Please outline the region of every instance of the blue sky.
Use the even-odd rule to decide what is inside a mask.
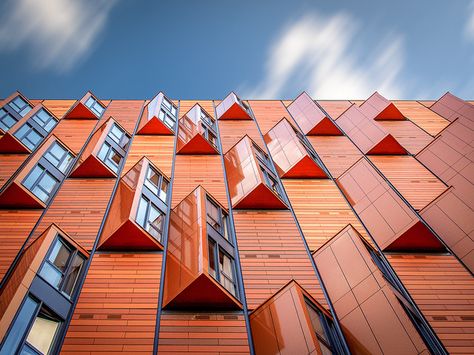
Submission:
[[[376,89],[389,98],[436,99],[448,90],[465,99],[474,99],[474,0],[462,1],[313,1],[294,0],[290,1],[234,1],[56,0],[5,0],[0,7],[0,63],[1,73],[0,98],[19,88],[29,98],[79,98],[88,88],[101,98],[149,98],[162,89],[170,97],[188,99],[223,98],[232,89],[244,98],[293,98],[306,89],[314,98],[327,99],[344,98],[365,99]]]

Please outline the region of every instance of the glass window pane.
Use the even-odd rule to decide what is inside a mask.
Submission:
[[[108,143],[104,143],[101,148],[98,154],[98,158],[104,162],[106,157],[108,150],[109,152],[110,146]]]
[[[162,185],[161,190],[159,194],[159,198],[165,202],[166,202],[167,196],[168,186],[169,184],[167,180],[163,179],[162,181]]]
[[[44,278],[47,281],[53,286],[56,288],[58,288],[61,282],[63,276],[61,272],[47,262],[45,262],[40,272],[40,276]]]
[[[66,277],[63,289],[64,293],[65,293],[70,296],[72,295],[76,284],[84,263],[85,259],[80,254],[76,254],[73,261],[72,261],[70,269],[68,274]]]
[[[6,114],[0,121],[0,129],[1,127],[4,131],[8,131],[17,121],[9,114]]]
[[[145,224],[146,214],[148,203],[147,199],[146,199],[142,196],[140,200],[137,213],[136,222],[144,228],[145,228]]]
[[[85,104],[87,107],[92,108],[93,105],[95,101],[93,97],[91,95],[87,100]]]
[[[32,108],[29,105],[27,106],[22,110],[21,109],[20,115],[23,117],[30,112]]]
[[[233,272],[233,260],[226,254],[221,250],[219,252],[219,264],[221,276],[221,280],[220,281],[223,286],[230,292],[235,296],[235,288]]]
[[[44,191],[48,193],[52,192],[52,191],[57,183],[59,182],[58,180],[48,173],[45,173],[39,182],[38,184]]]
[[[111,129],[109,133],[109,137],[118,144],[119,144],[121,139],[124,134],[124,133],[119,127],[114,124],[111,128]]]
[[[55,318],[48,312],[42,308],[40,312],[36,318],[30,331],[27,338],[27,342],[42,353],[47,355],[53,343],[54,338],[60,324],[59,320]]]
[[[61,164],[58,168],[61,172],[65,173],[70,164],[74,157],[69,153],[68,152],[66,156],[64,159],[61,163]]]
[[[24,303],[19,311],[15,320],[7,336],[1,349],[0,354],[15,354],[20,343],[29,325],[31,320],[35,313],[38,306],[37,302],[31,298],[27,296]]]
[[[212,226],[219,231],[220,231],[220,222],[219,207],[208,198],[206,201],[207,222]]]
[[[56,240],[55,244],[51,253],[48,259],[61,271],[64,272],[66,268],[68,260],[71,254],[71,251],[60,240]]]
[[[216,273],[216,267],[215,252],[216,244],[213,240],[209,239],[208,242],[209,263],[209,273],[212,277],[217,278]]]
[[[31,190],[31,189],[33,185],[37,180],[41,174],[42,174],[45,169],[41,166],[40,165],[36,165],[32,170],[25,180],[23,181],[23,185],[29,189]]]

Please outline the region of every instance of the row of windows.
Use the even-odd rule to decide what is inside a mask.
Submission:
[[[67,149],[57,142],[55,141],[47,151],[43,155],[22,182],[23,185],[29,190],[39,199],[45,203],[48,202],[57,189],[60,183],[65,177],[66,172],[73,159],[72,154]]]
[[[51,131],[56,125],[58,121],[44,109],[42,108],[27,120],[13,135],[24,144],[28,148],[32,151],[36,148]]]
[[[114,123],[111,127],[102,146],[99,151],[97,157],[109,168],[114,172],[117,173],[125,156],[130,140],[129,136],[119,126]]]
[[[1,108],[0,109],[0,128],[5,132],[7,131],[23,117],[29,112],[31,111],[32,107],[29,103],[24,100],[21,96],[17,96]]]
[[[167,98],[163,96],[163,97],[158,117],[162,122],[172,130],[173,130],[177,120],[177,107],[173,104]]]

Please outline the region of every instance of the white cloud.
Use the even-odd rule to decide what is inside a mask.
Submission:
[[[398,79],[404,63],[404,45],[402,36],[395,34],[388,34],[384,36],[378,45],[361,48],[357,48],[354,42],[360,32],[358,24],[352,17],[344,13],[340,13],[329,17],[323,17],[317,14],[307,15],[286,26],[270,49],[265,69],[265,77],[256,87],[244,89],[243,97],[273,98],[292,95],[305,89],[311,94],[321,99],[360,98],[365,98],[377,90],[391,99],[402,96],[403,89]]]
[[[0,20],[0,51],[12,51],[22,48],[27,48],[34,64],[40,68],[52,68],[60,72],[69,70],[82,59],[88,55],[95,44],[97,37],[103,29],[111,10],[115,4],[116,0],[11,0],[4,6]]]
[[[467,21],[465,27],[465,35],[467,39],[474,42],[474,0],[472,0],[468,8],[468,16]]]

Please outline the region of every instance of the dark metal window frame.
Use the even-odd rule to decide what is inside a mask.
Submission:
[[[105,109],[105,108],[99,101],[99,100],[92,95],[90,95],[85,102],[84,105],[88,108],[98,117],[100,117],[104,111]],[[101,112],[98,112],[96,108],[95,109],[95,105],[98,105],[102,108]],[[91,100],[93,100],[92,104],[89,104],[90,99]]]
[[[167,206],[169,197],[169,191],[168,191],[170,183],[168,179],[165,178],[163,174],[156,169],[150,165],[148,165],[143,186],[142,193],[156,204],[157,204],[159,208],[163,210],[167,210]],[[158,196],[146,185],[148,180],[150,184],[155,185],[152,181],[148,179],[148,173],[151,169],[155,174],[159,176],[158,186],[156,186],[158,190]],[[167,185],[166,198],[165,200],[161,199],[159,195],[160,191],[163,191],[162,188],[164,181]]]
[[[142,193],[138,205],[135,220],[138,225],[149,234],[156,239],[161,243],[163,240],[163,231],[165,230],[164,226],[166,214],[161,208],[156,205],[156,200],[151,200],[148,194]],[[163,217],[161,223],[161,229],[159,230],[151,223],[150,218],[150,214],[152,206],[160,212]],[[140,207],[142,199],[146,201],[146,207],[144,215],[144,226],[138,221],[138,217],[140,213]],[[150,233],[147,228],[149,226],[159,233],[159,238],[157,238]],[[160,199],[161,204],[163,204],[161,201]]]
[[[6,130],[1,127],[0,128],[6,132],[7,131],[14,125],[23,118],[24,116],[21,115],[21,113],[28,105],[32,110],[32,106],[28,103],[28,101],[19,95],[17,95],[11,100],[0,108],[5,109],[6,113],[2,116],[1,115],[0,120],[4,126],[8,127]],[[13,102],[17,97],[20,97],[26,104],[23,108],[18,111],[16,110],[12,104]],[[9,126],[3,122],[3,119],[8,116],[10,116],[16,122],[13,125]],[[26,117],[26,115],[29,111],[25,114]]]
[[[64,287],[66,283],[67,279],[71,272],[72,264],[74,260],[77,255],[81,256],[84,260],[84,265],[88,258],[76,248],[58,234],[53,240],[43,261],[38,269],[37,276],[41,278],[69,300],[74,300],[78,293],[78,289],[74,287],[70,296],[64,292]],[[57,242],[61,243],[71,252],[69,257],[67,261],[67,266],[64,272],[58,269],[49,259],[50,256]],[[57,287],[53,285],[45,278],[41,274],[42,267],[47,263],[52,267],[62,274],[62,278],[60,283]],[[77,281],[83,276],[84,270],[86,268],[82,267],[77,277]]]
[[[55,144],[56,143],[65,149],[65,153],[60,161],[58,165],[61,166],[62,163],[71,152],[61,144],[55,140],[38,161],[32,168],[22,181],[22,185],[26,188],[32,193],[39,199],[41,199],[33,193],[34,188],[38,186],[44,175],[48,174],[54,177],[57,181],[54,186],[50,193],[43,190],[48,197],[44,203],[47,204],[51,199],[58,189],[61,183],[65,178],[65,174],[45,157],[47,153],[51,151]],[[33,171],[38,165],[43,171],[30,187],[25,186],[25,181],[29,178]],[[65,170],[67,172],[67,166]],[[70,164],[72,160],[68,163]]]
[[[178,113],[178,109],[176,105],[170,100],[165,96],[163,95],[162,101],[160,107],[160,111],[158,115],[158,118],[168,127],[172,130],[173,130],[176,125]],[[167,119],[168,117],[172,122],[173,120],[173,124],[171,127]],[[165,102],[170,104],[171,108],[170,110],[166,105]],[[162,111],[164,115],[164,117],[163,118],[159,116]],[[173,114],[172,109],[173,108],[174,108],[177,114]]]
[[[27,342],[27,338],[36,319],[43,308],[44,308],[49,312],[59,321],[59,325],[51,344],[49,354],[54,354],[57,349],[56,349],[60,335],[65,323],[65,319],[64,319],[58,315],[49,307],[42,300],[30,293],[27,293],[21,303],[8,329],[0,346],[0,354],[3,355],[3,347],[16,321],[17,321],[21,311],[26,302],[27,299],[30,298],[37,303],[36,309],[29,320],[24,333],[21,338],[16,349],[17,353],[26,346],[34,351],[39,355],[43,354],[40,352]]]

